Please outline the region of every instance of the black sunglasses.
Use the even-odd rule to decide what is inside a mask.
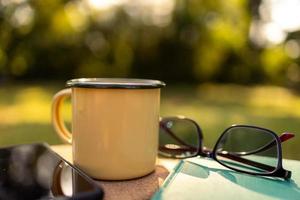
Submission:
[[[203,139],[202,131],[199,125],[194,120],[184,117],[167,117],[165,118],[161,118],[160,123],[159,154],[163,156],[177,158],[184,158],[193,157],[198,155],[211,158],[215,160],[222,165],[236,171],[253,175],[276,177],[287,179],[290,179],[291,175],[291,171],[285,170],[282,166],[282,152],[281,143],[295,136],[291,133],[284,133],[279,137],[272,131],[261,127],[246,125],[234,125],[228,128],[223,132],[212,150],[205,148],[202,143]]]

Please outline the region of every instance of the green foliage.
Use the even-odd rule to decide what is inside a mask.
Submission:
[[[207,81],[249,83],[265,82],[296,85],[300,79],[294,73],[300,74],[297,56],[288,57],[286,49],[291,52],[284,44],[267,47],[257,47],[249,38],[249,32],[253,17],[253,7],[259,8],[259,0],[251,7],[255,3],[244,0],[231,0],[227,1],[217,0],[210,1],[200,0],[168,0],[147,5],[137,1],[132,3],[128,2],[116,6],[104,7],[111,1],[101,1],[103,5],[96,9],[97,5],[92,5],[89,0],[75,0],[71,1],[57,0],[43,0],[13,1],[1,0],[0,8],[0,79],[60,79],[65,80],[71,77],[141,77],[181,82],[203,82]],[[299,43],[299,35],[294,34],[292,39]]]

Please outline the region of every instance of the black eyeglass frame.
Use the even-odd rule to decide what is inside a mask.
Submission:
[[[162,122],[166,121],[177,120],[185,120],[190,122],[194,124],[196,128],[198,137],[198,147],[197,152],[193,155],[185,156],[184,158],[194,157],[198,155],[210,158],[216,161],[223,166],[238,172],[253,175],[284,178],[286,180],[291,179],[291,171],[285,170],[282,164],[282,151],[281,142],[277,134],[272,131],[268,129],[256,126],[250,125],[233,125],[224,130],[218,139],[212,151],[205,149],[203,145],[203,134],[202,130],[197,122],[189,118],[182,116],[176,117],[167,117],[161,118],[160,123],[160,127],[164,129],[166,132],[167,128]],[[261,163],[256,163],[255,161],[251,161],[243,158],[240,159],[249,161],[253,164],[263,167],[267,167],[274,168],[274,170],[259,173],[253,172],[245,171],[228,166],[217,159],[217,149],[218,145],[223,137],[228,133],[228,131],[234,128],[251,128],[261,130],[268,133],[272,135],[276,141],[277,155],[278,162],[276,167],[269,166]],[[167,131],[170,135],[177,137],[172,133]],[[173,156],[167,156],[168,157],[175,157]],[[161,155],[165,156],[167,155],[163,154]]]

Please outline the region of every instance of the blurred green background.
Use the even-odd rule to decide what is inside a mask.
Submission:
[[[39,141],[45,141],[55,145],[61,143],[51,125],[50,119],[51,99],[56,92],[64,87],[64,82],[69,79],[79,77],[122,77],[158,79],[167,82],[167,87],[162,90],[161,116],[185,115],[196,120],[203,128],[206,146],[211,147],[223,130],[232,124],[250,124],[269,128],[279,134],[285,131],[294,132],[297,137],[283,144],[284,158],[300,159],[300,80],[300,0],[294,0],[214,0],[210,1],[200,0],[64,0],[0,0],[0,146]],[[67,124],[71,121],[70,104],[66,103],[64,111]]]

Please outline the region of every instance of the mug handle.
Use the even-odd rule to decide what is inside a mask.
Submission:
[[[56,132],[64,142],[71,144],[72,142],[72,135],[70,132],[66,127],[61,115],[60,109],[63,102],[67,97],[71,97],[71,92],[73,91],[69,88],[65,89],[64,89],[55,94],[52,101],[52,123]]]

